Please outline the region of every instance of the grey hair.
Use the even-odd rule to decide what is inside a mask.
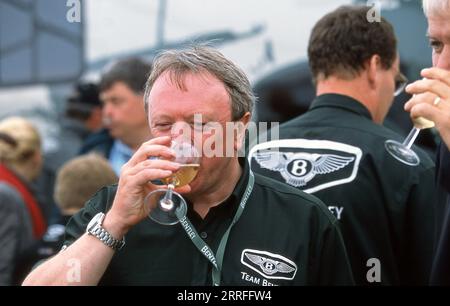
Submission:
[[[423,6],[424,12],[427,17],[433,16],[444,17],[450,16],[450,0],[423,0]]]
[[[201,45],[197,45],[179,50],[168,50],[161,53],[154,59],[152,71],[146,83],[144,95],[145,110],[148,112],[149,95],[155,82],[164,72],[169,71],[171,79],[180,89],[185,89],[184,80],[184,76],[189,73],[197,74],[205,72],[209,73],[215,77],[223,83],[227,91],[231,101],[232,120],[238,120],[248,112],[252,113],[254,104],[256,99],[254,95],[249,81],[245,73],[231,61],[226,58],[222,53],[210,47]]]

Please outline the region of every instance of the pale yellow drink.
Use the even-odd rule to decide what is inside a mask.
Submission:
[[[435,124],[434,122],[429,120],[422,117],[418,117],[414,119],[413,120],[414,126],[419,129],[425,129],[432,128],[436,125]]]
[[[199,164],[182,164],[179,170],[171,176],[168,177],[161,180],[167,185],[172,184],[176,187],[180,187],[188,184],[192,181],[193,181],[197,174],[200,166]]]

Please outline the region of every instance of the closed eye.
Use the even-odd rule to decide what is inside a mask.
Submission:
[[[156,129],[163,130],[170,129],[172,124],[170,123],[158,123],[154,124],[154,126]]]

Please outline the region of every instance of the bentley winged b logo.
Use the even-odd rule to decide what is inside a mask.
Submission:
[[[296,269],[283,262],[273,260],[259,255],[249,254],[245,254],[246,257],[252,262],[260,267],[264,273],[268,275],[272,275],[278,272],[284,273],[288,273],[293,271]]]
[[[254,157],[261,167],[274,171],[279,171],[288,184],[297,187],[305,186],[310,181],[318,174],[327,174],[338,170],[346,166],[356,159],[353,157],[347,157],[336,155],[326,154],[294,153],[273,152],[265,151],[255,153]]]
[[[311,193],[327,188],[353,181],[357,175],[360,161],[362,156],[362,152],[360,148],[341,143],[323,140],[291,139],[277,140],[259,144],[253,147],[249,154],[249,159],[251,166],[254,159],[253,166],[272,171],[278,172],[285,182],[292,186],[299,188],[306,192]],[[268,172],[266,175],[271,176]]]
[[[248,267],[257,272],[266,278],[271,279],[283,279],[292,280],[295,276],[297,269],[296,264],[287,258],[283,256],[264,251],[249,249],[245,249],[242,253],[241,258],[241,262]]]

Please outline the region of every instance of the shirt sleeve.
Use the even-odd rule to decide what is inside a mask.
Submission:
[[[317,269],[318,269],[317,278],[314,285],[325,286],[346,286],[355,285],[351,267],[345,246],[343,238],[337,224],[337,221],[333,220],[322,232],[322,235],[317,246],[318,250],[317,251],[318,256]]]
[[[311,234],[308,237],[310,247],[308,257],[308,277],[307,284],[314,286],[351,286],[355,284],[351,267],[342,235],[336,218],[331,214],[326,206],[317,199],[314,205],[308,214],[309,229]]]
[[[96,193],[85,205],[83,209],[82,209],[71,218],[67,224],[65,231],[65,235],[64,239],[63,248],[67,247],[74,242],[86,232],[86,228],[90,221],[97,213],[102,212],[106,213],[112,205],[114,199],[116,188],[115,186],[109,186],[103,188]]]

